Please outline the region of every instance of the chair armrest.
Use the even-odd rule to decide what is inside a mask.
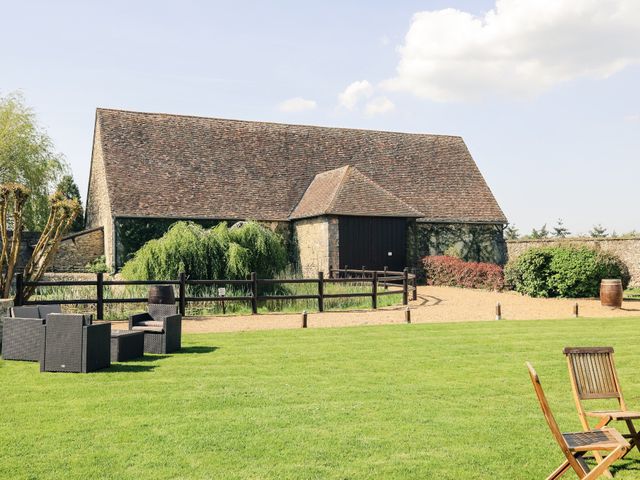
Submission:
[[[162,320],[163,322],[163,327],[165,331],[181,324],[182,316],[178,314],[174,314],[176,315],[172,315],[165,317],[164,316]]]
[[[87,335],[93,337],[105,337],[110,338],[111,332],[111,322],[105,322],[107,323],[93,324],[84,326],[83,328],[87,329]]]
[[[149,314],[145,312],[146,313],[142,313],[131,315],[129,317],[129,330],[131,330],[138,322],[148,320],[152,320],[152,318]]]

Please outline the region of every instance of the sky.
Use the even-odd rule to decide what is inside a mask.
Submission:
[[[523,0],[325,1],[321,2],[275,1],[10,1],[0,0],[0,46],[0,96],[19,90],[69,164],[84,197],[87,189],[95,111],[99,107],[241,119],[462,136],[509,221],[524,233],[561,218],[572,233],[585,233],[596,223],[618,233],[640,230],[639,197],[640,165],[640,2],[636,0]]]

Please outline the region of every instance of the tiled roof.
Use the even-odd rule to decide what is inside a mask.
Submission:
[[[292,219],[304,218],[325,215],[389,216],[394,217],[421,217],[420,213],[351,166],[346,166],[321,173],[316,175],[290,217]]]
[[[293,125],[98,109],[96,119],[100,126],[100,133],[95,142],[101,142],[108,190],[113,216],[136,216],[180,218],[287,220],[300,201],[315,176],[323,172],[350,165],[391,195],[419,213],[421,218],[428,221],[483,222],[505,223],[506,219],[460,137]],[[345,201],[343,213],[347,213],[348,205]]]

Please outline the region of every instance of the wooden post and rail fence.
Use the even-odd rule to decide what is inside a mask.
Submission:
[[[34,282],[25,281],[21,273],[16,275],[16,288],[15,305],[52,304],[96,304],[96,318],[100,320],[104,319],[104,304],[125,303],[146,303],[148,298],[112,298],[105,295],[105,287],[141,285],[171,285],[179,287],[176,300],[180,314],[184,316],[189,302],[249,302],[253,314],[257,314],[259,302],[269,300],[301,300],[306,299],[317,300],[319,312],[324,311],[325,299],[337,298],[370,297],[372,309],[378,308],[378,297],[385,295],[402,294],[402,305],[408,305],[410,295],[413,300],[417,299],[417,277],[406,268],[402,272],[383,270],[348,269],[345,265],[345,269],[334,269],[330,266],[328,278],[321,271],[316,278],[282,279],[259,279],[254,271],[248,279],[224,279],[202,280],[190,279],[184,272],[175,280],[105,280],[102,273],[97,273],[95,280],[38,281]],[[24,299],[23,294],[25,287],[66,287],[84,286],[95,286],[95,298],[28,300]],[[317,284],[317,294],[259,294],[259,286],[279,284]],[[238,286],[242,294],[230,296],[223,295],[211,296],[187,296],[187,286]],[[326,293],[325,288],[326,284],[371,284],[371,290],[360,292]],[[378,288],[382,283],[384,290]]]

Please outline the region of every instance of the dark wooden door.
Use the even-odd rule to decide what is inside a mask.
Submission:
[[[339,219],[339,247],[340,269],[346,265],[350,268],[360,268],[364,265],[366,269],[381,269],[386,265],[390,270],[401,271],[406,265],[407,220],[403,218],[340,216]]]

